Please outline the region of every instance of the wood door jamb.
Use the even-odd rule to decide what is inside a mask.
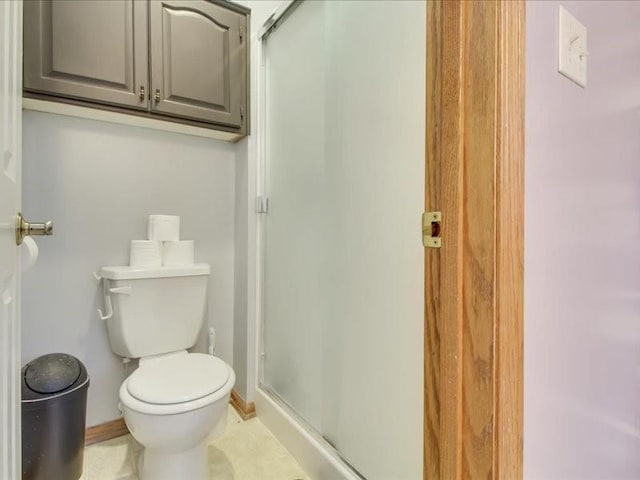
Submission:
[[[443,216],[441,225],[442,247],[425,252],[425,400],[424,439],[425,479],[488,478],[510,480],[522,478],[523,392],[523,261],[525,5],[523,0],[487,2],[463,2],[432,0],[427,5],[427,146],[426,211],[441,211]]]

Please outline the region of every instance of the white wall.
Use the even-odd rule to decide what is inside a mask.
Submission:
[[[563,480],[603,479],[612,480],[640,478],[640,228],[640,2],[562,2],[588,28],[588,86],[584,90],[557,73],[557,1],[528,1],[527,6],[527,30],[525,224],[525,471],[526,479]]]
[[[237,146],[239,153],[236,160],[235,169],[235,211],[234,234],[235,241],[234,248],[234,326],[233,349],[233,364],[236,375],[236,383],[234,388],[244,400],[251,401],[248,395],[249,387],[248,368],[248,304],[249,300],[248,257],[249,214],[248,210],[249,198],[247,139]]]
[[[256,234],[257,218],[255,209],[258,155],[258,104],[260,97],[257,80],[260,68],[260,51],[257,33],[268,17],[278,9],[284,2],[280,0],[237,1],[251,10],[251,76],[250,80],[251,90],[251,134],[238,143],[238,156],[236,164],[236,214],[235,273],[236,277],[234,297],[235,306],[234,313],[234,367],[236,375],[236,390],[246,401],[253,401],[256,383],[257,359],[256,345],[257,323],[256,261],[257,255]]]
[[[42,255],[36,267],[24,277],[24,319],[23,362],[53,350],[75,354],[86,363],[93,378],[89,396],[88,425],[94,425],[117,417],[117,390],[125,374],[118,358],[111,353],[103,324],[93,313],[100,304],[98,289],[90,274],[101,264],[126,262],[129,239],[133,236],[144,238],[146,214],[153,212],[183,214],[183,234],[196,239],[196,257],[215,266],[210,286],[209,323],[217,329],[217,354],[233,365],[237,378],[235,389],[247,400],[252,401],[255,384],[256,356],[255,239],[256,229],[255,196],[257,156],[257,96],[255,88],[259,64],[256,32],[264,22],[283,2],[278,0],[236,2],[252,8],[251,95],[252,134],[235,145],[213,140],[26,111],[24,115],[24,208],[27,219],[53,218],[56,226],[54,237],[38,240]],[[62,222],[73,214],[82,218],[82,223],[104,221],[97,213],[108,205],[110,222],[116,221],[121,229],[113,229],[111,223],[101,227],[94,225],[74,239],[64,231]],[[128,191],[122,197],[123,186],[114,190],[106,178],[126,179]],[[59,259],[72,252],[81,253],[82,259],[73,260],[75,265],[63,265]],[[51,284],[59,267],[65,283],[51,292]],[[141,184],[145,169],[157,166],[153,181]],[[41,320],[54,311],[56,322]],[[75,293],[63,287],[69,283],[80,289]],[[172,185],[167,196],[161,189],[164,184]],[[206,338],[203,334],[198,349],[204,349]]]
[[[91,377],[87,424],[93,425],[117,418],[118,389],[124,377],[124,370],[119,358],[112,353],[109,347],[105,323],[97,317],[96,308],[102,306],[99,284],[91,275],[101,265],[127,264],[129,239],[146,238],[146,216],[152,212],[182,215],[182,238],[195,240],[197,261],[211,263],[212,271],[209,284],[208,323],[216,328],[218,341],[217,354],[231,364],[233,360],[234,216],[234,192],[237,146],[214,140],[56,115],[24,111],[23,127],[23,205],[25,217],[33,221],[51,218],[55,223],[54,237],[37,239],[40,249],[40,259],[34,268],[23,276],[23,362],[44,353],[60,351],[75,355],[85,363]],[[204,335],[198,349],[204,350]]]

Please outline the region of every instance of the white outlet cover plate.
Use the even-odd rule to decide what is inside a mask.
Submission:
[[[558,61],[558,71],[571,80],[582,87],[586,87],[587,83],[587,29],[562,6],[559,6],[558,18],[559,22]]]

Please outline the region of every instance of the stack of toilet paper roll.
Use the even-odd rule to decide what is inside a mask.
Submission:
[[[180,240],[180,217],[167,215],[150,215],[148,222],[148,240],[131,240],[130,265],[140,267],[181,266],[194,264],[194,240]]]

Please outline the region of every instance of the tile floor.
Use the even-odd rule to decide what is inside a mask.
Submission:
[[[209,456],[212,480],[310,480],[294,459],[257,417],[243,422],[233,408],[229,406],[227,431],[224,436],[212,442],[209,446]],[[131,436],[126,435],[85,448],[84,473],[80,480],[137,480],[135,460],[140,447]]]

